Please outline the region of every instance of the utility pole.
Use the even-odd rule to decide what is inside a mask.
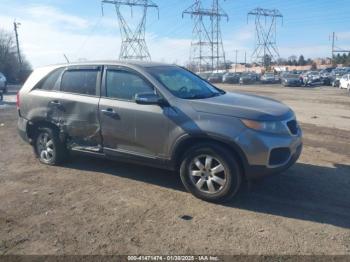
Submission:
[[[68,65],[70,62],[67,56],[65,55],[67,54],[63,54],[64,57]]]
[[[283,22],[283,16],[278,9],[270,9],[256,8],[249,12],[247,16],[255,16],[256,45],[255,49],[252,55],[252,61],[262,65],[266,68],[269,66],[268,61],[272,62],[273,60],[277,60],[279,57],[279,53],[276,42],[277,30],[277,19],[281,18]]]
[[[350,50],[343,49],[336,46],[335,43],[337,39],[336,34],[337,33],[333,32],[332,37],[332,63],[336,62],[335,61],[335,54],[338,53],[350,53]]]
[[[224,64],[226,70],[226,61],[222,38],[220,23],[222,18],[226,18],[228,21],[228,16],[220,6],[219,4],[219,0],[212,0],[212,4],[210,8],[203,8],[201,0],[194,0],[194,4],[192,5],[184,11],[182,16],[186,15],[190,15],[194,22],[194,25],[192,33],[191,52],[190,58],[191,62],[196,65],[196,69],[199,73],[204,68],[210,67],[211,71],[219,70],[221,63]]]
[[[331,52],[332,65],[334,62],[334,55],[335,41],[335,32],[333,32],[332,39],[332,54]]]
[[[119,57],[120,60],[145,60],[150,61],[151,57],[145,40],[146,24],[147,12],[149,8],[154,8],[158,10],[158,18],[159,14],[158,6],[150,0],[102,0],[102,16],[103,14],[103,8],[104,4],[109,4],[114,5],[116,13],[118,18],[120,30],[122,41]],[[135,30],[133,31],[121,11],[121,6],[126,6],[131,8],[138,7],[143,10],[140,21]]]
[[[21,25],[21,24],[15,21],[14,20],[13,26],[14,24],[14,29],[16,41],[17,51],[18,59],[20,67],[20,70],[22,70],[22,60],[20,50],[19,44],[18,31],[18,26]]]
[[[237,71],[237,63],[238,55],[238,51],[236,48],[235,53],[235,74]]]

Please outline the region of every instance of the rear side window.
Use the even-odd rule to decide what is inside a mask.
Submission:
[[[59,90],[59,79],[64,69],[65,68],[61,68],[56,70],[51,73],[41,82],[39,84],[36,88],[38,89],[47,90]]]
[[[96,86],[97,82],[98,70],[89,70],[83,69],[85,70],[69,70],[64,73],[62,77],[61,84],[61,91],[66,92],[87,95],[96,95]]]
[[[134,100],[136,94],[140,93],[149,92],[153,92],[154,90],[152,86],[141,77],[133,73],[125,71],[108,70],[106,80],[106,93],[107,97],[115,98],[125,100],[130,100],[128,101]]]

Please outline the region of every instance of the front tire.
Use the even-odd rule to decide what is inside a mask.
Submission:
[[[38,128],[34,142],[34,150],[40,162],[47,165],[57,165],[62,163],[67,155],[67,151],[64,144],[60,141],[59,136],[57,131],[47,127]]]
[[[215,144],[203,144],[189,150],[185,155],[181,164],[180,171],[181,179],[186,189],[198,198],[206,201],[215,202],[222,202],[230,200],[237,194],[240,188],[242,180],[242,172],[237,160],[233,157],[231,152]]]

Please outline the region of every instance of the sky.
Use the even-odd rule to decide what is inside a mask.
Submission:
[[[110,6],[104,6],[104,16],[102,16],[100,0],[0,0],[0,29],[9,31],[13,34],[13,20],[21,23],[19,30],[19,38],[21,49],[33,67],[66,62],[63,53],[72,61],[85,60],[118,59],[121,40],[118,22],[114,9]],[[256,7],[278,9],[284,16],[283,21],[277,22],[277,44],[281,57],[287,58],[293,55],[298,56],[302,53],[306,58],[331,57],[331,42],[330,37],[333,31],[337,36],[336,46],[343,49],[350,49],[350,0],[232,0],[222,1],[221,6],[229,16],[229,21],[221,21],[224,46],[227,59],[234,60],[236,48],[238,52],[238,62],[243,62],[245,51],[249,62],[255,43],[255,28],[253,19],[247,19],[247,13]],[[152,0],[159,5],[159,20],[157,10],[148,10],[146,40],[153,60],[162,62],[183,64],[189,60],[193,23],[190,16],[182,17],[182,11],[193,4],[194,0]],[[124,15],[131,25],[135,25],[137,18],[141,11],[135,7],[132,17],[130,9],[122,9]],[[203,4],[209,6],[211,0],[203,0]]]

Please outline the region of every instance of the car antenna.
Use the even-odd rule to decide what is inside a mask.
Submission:
[[[70,62],[66,55],[67,54],[63,54],[64,57],[68,64],[70,64]]]

